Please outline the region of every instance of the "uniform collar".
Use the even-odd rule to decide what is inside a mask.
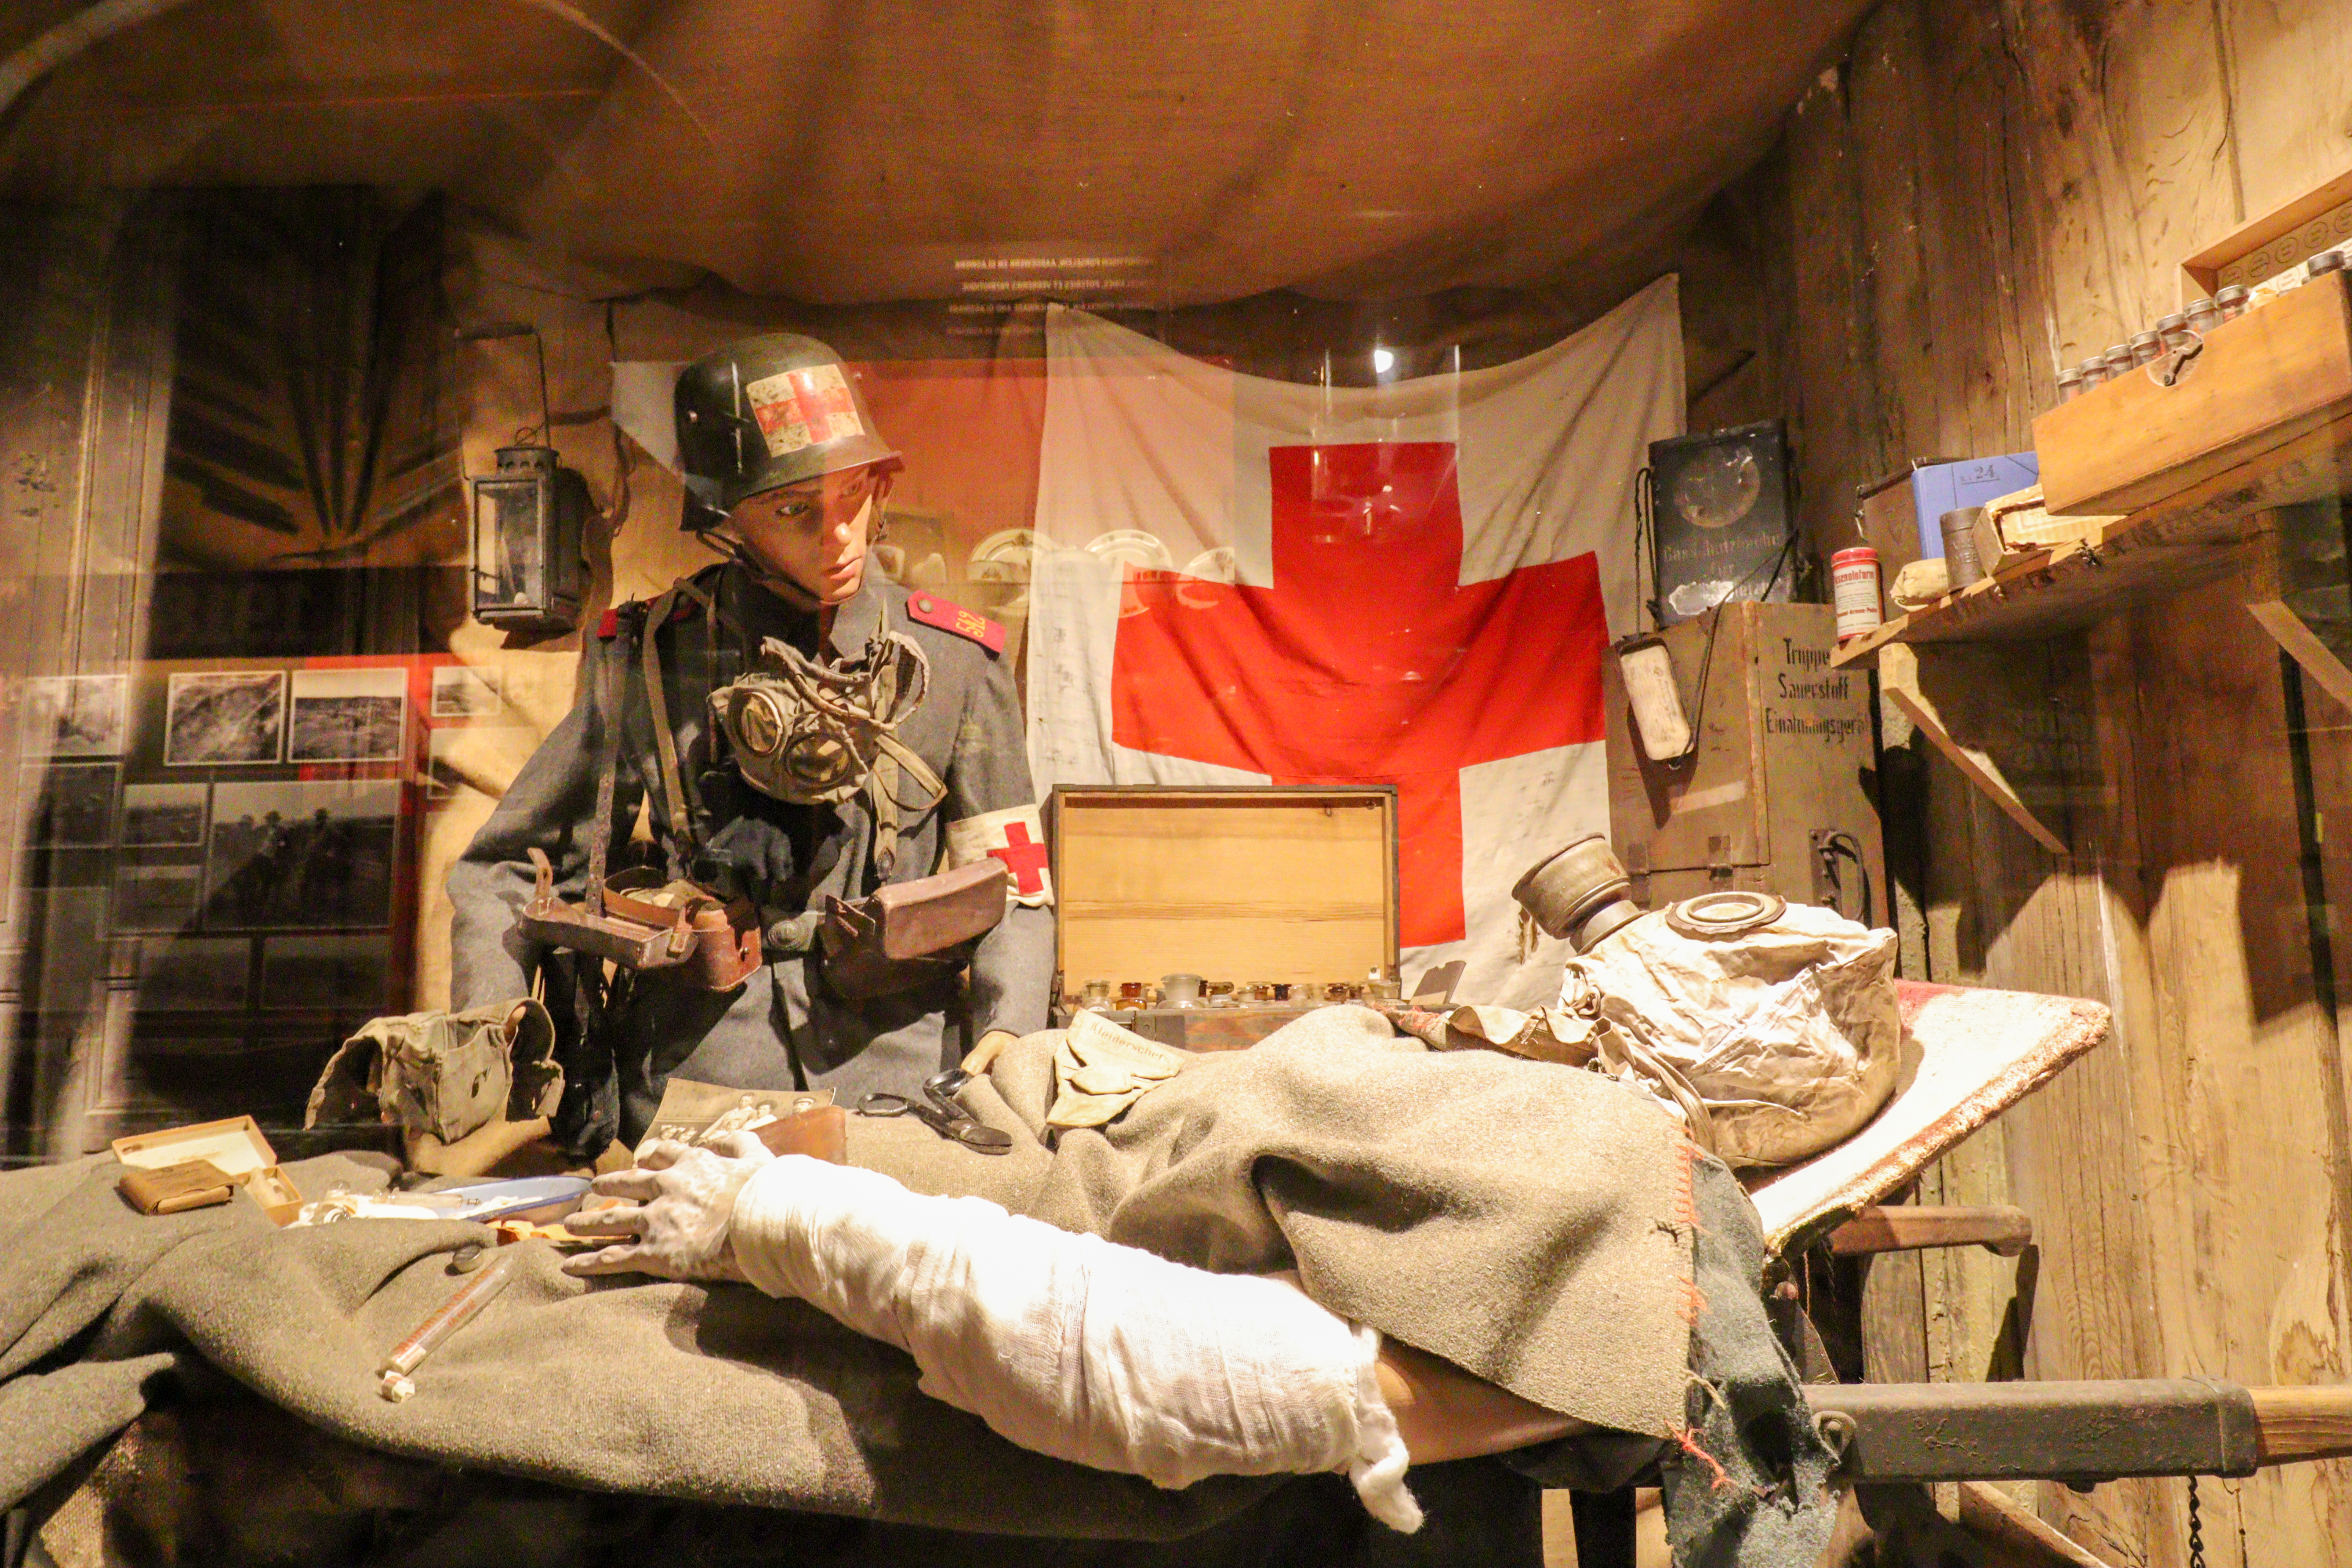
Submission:
[[[814,649],[818,612],[802,609],[763,587],[740,564],[730,563],[724,569],[731,579],[732,601],[747,629],[760,637],[773,637],[804,648]],[[833,652],[848,658],[860,653],[884,624],[890,604],[890,584],[870,566],[858,593],[836,609],[828,640]]]
[[[884,626],[890,605],[889,586],[869,561],[867,574],[857,594],[837,608],[829,639],[835,652],[845,658],[857,656]]]

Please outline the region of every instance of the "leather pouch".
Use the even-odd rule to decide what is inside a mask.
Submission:
[[[908,990],[961,968],[969,957],[969,947],[1003,921],[1008,871],[1001,860],[990,858],[932,876],[888,885],[853,903],[829,898],[821,931],[826,978],[835,992],[852,1000]]]
[[[163,1167],[130,1169],[118,1180],[118,1191],[138,1212],[147,1215],[173,1214],[228,1203],[242,1178],[234,1178],[209,1161],[200,1159]]]
[[[761,941],[755,910],[745,900],[725,901],[686,881],[656,882],[651,876],[615,875],[604,885],[600,907],[560,899],[553,891],[551,866],[535,847],[530,852],[539,879],[532,897],[518,913],[518,925],[530,939],[543,945],[583,952],[639,973],[667,972],[674,983],[714,990],[731,989],[761,963]]]

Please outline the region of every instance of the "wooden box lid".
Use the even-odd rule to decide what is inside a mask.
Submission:
[[[1191,973],[1213,982],[1362,982],[1374,968],[1398,962],[1396,792],[1391,786],[1060,786],[1052,798],[1058,963],[1064,994],[1076,994],[1088,980],[1157,982],[1163,974]]]

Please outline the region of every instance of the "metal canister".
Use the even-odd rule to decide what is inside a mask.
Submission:
[[[2343,247],[2335,247],[2315,254],[2305,263],[2309,279],[2315,279],[2332,272],[2339,272],[2345,269],[2346,257]]]
[[[2183,313],[2188,329],[2194,333],[2201,335],[2221,324],[2224,318],[2221,307],[2215,299],[2206,298],[2191,302]]]
[[[2063,369],[2059,372],[2056,380],[2058,401],[2063,404],[2077,396],[2085,389],[2084,368],[2078,365]]]
[[[2159,332],[2151,331],[2135,334],[2129,341],[2128,346],[2133,364],[2139,365],[2149,363],[2161,357],[2165,350]]]
[[[1982,509],[1967,506],[1942,513],[1939,521],[1949,592],[1956,592],[1982,579],[1985,574],[1976,550],[1975,525]]]
[[[2104,357],[2095,357],[2084,362],[2078,368],[2082,377],[2082,388],[2086,391],[2105,382],[2108,378],[2107,368]]]
[[[2245,286],[2233,284],[2218,290],[2213,298],[2224,321],[2234,320],[2249,307],[2251,290]]]
[[[2136,362],[2130,343],[2126,342],[2110,346],[2102,356],[2110,380],[2116,379],[2133,368]]]
[[[1883,624],[1880,570],[1876,551],[1866,546],[1849,548],[1833,552],[1831,558],[1836,637],[1841,641],[1873,631]]]

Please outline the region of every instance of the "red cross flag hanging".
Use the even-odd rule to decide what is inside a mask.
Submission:
[[[1680,433],[1682,375],[1676,291],[1669,278],[1559,345],[1502,366],[1355,389],[1293,385],[1226,373],[1075,310],[1048,318],[1048,379],[1028,647],[1033,768],[1038,784],[1387,784],[1399,790],[1401,923],[1407,980],[1458,960],[1457,999],[1529,1005],[1556,997],[1561,952],[1550,943],[1525,960],[1510,887],[1529,864],[1580,833],[1608,830],[1600,673],[1615,616],[1631,614],[1633,481],[1650,441]]]

